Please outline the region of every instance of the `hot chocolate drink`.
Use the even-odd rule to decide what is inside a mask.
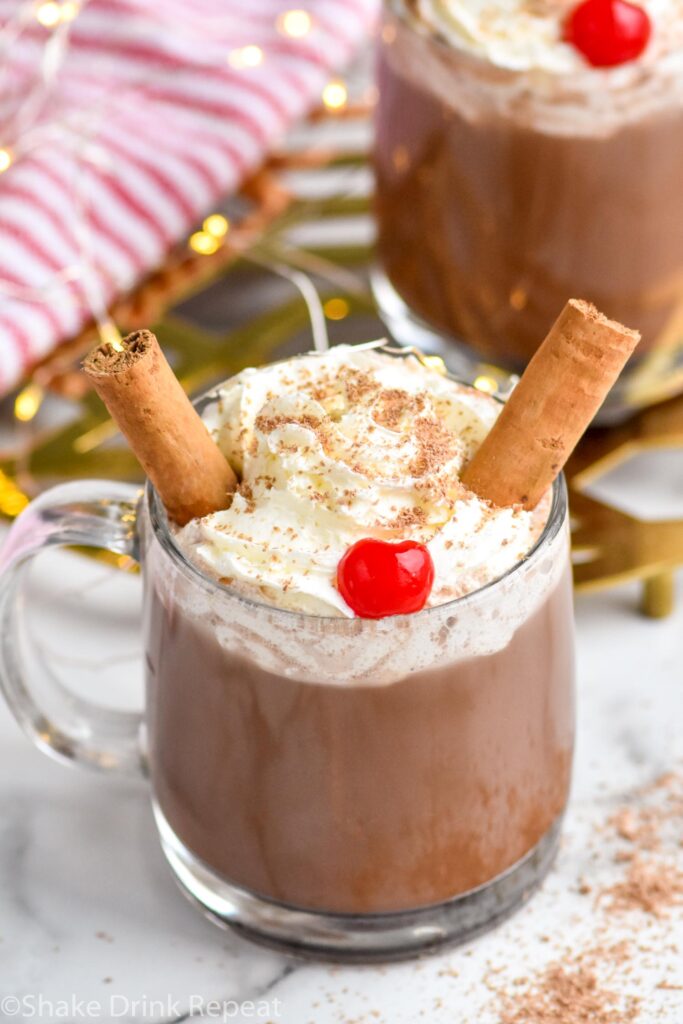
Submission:
[[[519,868],[556,829],[568,796],[573,739],[573,647],[567,527],[561,483],[533,510],[493,507],[463,487],[459,474],[498,416],[498,402],[437,373],[413,356],[395,356],[361,345],[246,372],[224,385],[203,416],[242,481],[230,507],[174,531],[179,554],[173,568],[150,530],[146,550],[150,762],[159,818],[172,846],[239,891],[302,910],[361,915],[413,910],[452,901]],[[346,552],[369,538],[393,545],[410,541],[429,552],[434,578],[422,611],[369,618],[357,615],[342,594],[339,568]]]
[[[413,314],[456,343],[465,343],[460,353],[474,366],[478,359],[517,372],[527,363],[567,295],[590,297],[609,315],[641,330],[644,339],[626,375],[604,409],[617,413],[682,389],[683,331],[683,207],[678,198],[683,171],[683,6],[679,0],[640,0],[651,32],[639,56],[612,67],[593,67],[568,34],[568,21],[577,4],[574,0],[490,3],[459,0],[396,0],[388,5],[380,43],[376,157],[379,260],[389,283]],[[592,60],[610,60],[609,46],[606,52],[587,51]],[[392,322],[401,318],[395,306],[382,300]],[[386,283],[377,289],[380,297],[392,294]],[[614,50],[615,63],[627,51]]]
[[[301,680],[295,663],[273,671],[221,643],[215,621],[191,614],[159,593],[151,595],[151,626],[148,653],[152,707],[160,686],[165,692],[151,721],[155,795],[165,819],[184,845],[216,872],[244,889],[288,905],[330,912],[364,914],[411,909],[448,901],[500,876],[534,849],[563,813],[569,787],[573,733],[573,677],[570,574],[567,570],[500,651],[454,659],[408,675],[397,665],[388,679],[377,664],[350,682],[358,637],[352,635],[347,656],[340,652],[334,679]],[[438,627],[457,635],[460,617],[456,614]],[[336,621],[321,631],[319,644],[335,633]],[[403,644],[403,629],[396,624],[392,643]],[[434,642],[429,629],[424,643]]]
[[[573,635],[566,493],[560,470],[639,341],[639,336],[580,299],[568,301],[505,405],[440,373],[441,361],[375,343],[300,357],[241,374],[192,406],[150,330],[102,341],[88,356],[83,368],[150,476],[143,499],[135,486],[88,480],[53,488],[28,506],[11,529],[0,560],[0,686],[18,720],[42,749],[72,764],[149,778],[159,836],[169,865],[183,890],[218,921],[284,949],[362,962],[409,956],[445,942],[468,938],[499,921],[527,898],[552,864],[569,787],[573,740]],[[28,563],[46,547],[86,544],[138,559],[143,574],[148,703],[141,715],[101,707],[37,679],[17,614]]]

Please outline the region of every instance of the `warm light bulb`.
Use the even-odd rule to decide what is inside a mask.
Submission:
[[[229,53],[228,58],[229,63],[234,67],[239,68],[253,68],[262,64],[264,57],[263,51],[259,46],[253,45],[248,45],[238,49],[234,50]]]
[[[514,310],[519,311],[523,310],[527,304],[528,300],[528,293],[524,288],[518,287],[511,291],[509,298],[510,305]]]
[[[205,231],[197,231],[189,239],[188,243],[191,249],[202,255],[210,255],[216,252],[219,247],[219,241],[213,236]]]
[[[332,80],[323,88],[322,98],[324,105],[331,110],[337,110],[344,107],[348,98],[348,91],[346,85],[341,80]]]
[[[310,15],[307,11],[299,9],[294,9],[285,12],[279,16],[276,23],[278,30],[284,35],[294,38],[302,38],[310,32],[312,27],[312,19]]]
[[[203,231],[216,239],[223,238],[227,233],[229,229],[229,222],[227,218],[221,214],[216,213],[208,216],[203,223]]]
[[[7,171],[12,164],[14,159],[11,150],[4,148],[0,148],[0,173]]]
[[[422,363],[440,375],[445,376],[448,372],[444,361],[440,356],[434,355],[422,355]]]
[[[474,380],[473,385],[476,389],[487,394],[495,394],[498,389],[497,381],[493,378],[486,375],[480,375]]]
[[[80,12],[80,4],[74,0],[66,0],[61,4],[60,15],[60,20],[63,22],[73,21]]]
[[[43,400],[44,394],[42,389],[37,385],[29,385],[18,394],[15,400],[14,409],[15,417],[22,422],[28,422],[32,420],[38,411]]]
[[[7,476],[4,472],[0,471],[0,513],[12,518],[20,514],[29,503],[28,497],[24,494],[19,489],[11,478]]]
[[[349,313],[350,308],[348,303],[344,298],[335,297],[328,300],[324,303],[324,313],[328,319],[335,321],[344,319]]]
[[[62,13],[60,4],[50,0],[46,0],[46,2],[41,3],[36,10],[36,18],[41,25],[47,28],[51,28],[57,25],[61,19]]]

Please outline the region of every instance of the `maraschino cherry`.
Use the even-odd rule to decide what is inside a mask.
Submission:
[[[607,67],[619,65],[636,59],[643,53],[650,39],[652,28],[649,16],[643,8],[625,0],[583,0],[571,13],[565,26],[565,39],[579,50],[590,64],[596,67]]]
[[[412,541],[394,543],[368,538],[357,542],[346,551],[338,564],[337,585],[343,598],[359,617],[377,619],[387,616],[417,612],[424,607],[434,582],[434,567],[431,556],[425,545]]]

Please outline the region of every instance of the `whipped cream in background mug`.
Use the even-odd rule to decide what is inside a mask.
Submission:
[[[569,74],[587,69],[586,62],[579,51],[563,39],[567,17],[576,6],[576,0],[435,0],[416,0],[411,6],[418,18],[452,45],[484,58],[499,67],[517,71],[539,70],[560,74]],[[656,63],[670,53],[679,64],[683,66],[683,0],[635,0],[635,5],[644,9],[651,19],[654,28],[652,40],[637,64],[648,66]],[[606,72],[613,77],[624,77],[632,66],[628,64]]]

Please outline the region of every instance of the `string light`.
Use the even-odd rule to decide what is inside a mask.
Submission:
[[[44,46],[41,81],[28,99],[32,101],[55,75],[55,52],[52,42],[62,42],[62,47],[58,50],[59,64],[63,63],[68,47],[70,22],[77,18],[84,4],[81,0],[39,0],[31,10],[35,19],[44,28],[57,30]],[[201,228],[190,237],[189,244],[193,250],[207,256],[217,251],[230,228],[230,221],[220,213],[208,215]],[[10,517],[18,516],[29,503],[29,499],[10,477],[0,471],[0,513]],[[38,385],[29,385],[16,396],[14,407],[17,422],[28,423],[36,417],[44,399],[44,391]],[[85,294],[97,323],[101,342],[109,344],[116,351],[123,351],[121,336],[115,324],[107,318],[103,303],[90,294]],[[73,449],[80,453],[86,453],[96,449],[116,433],[114,421],[105,421],[73,441]],[[264,52],[258,45],[248,45],[229,53],[228,60],[232,66],[246,69],[259,67],[264,61]],[[281,31],[292,37],[301,37],[311,30],[313,21],[306,11],[285,12],[281,22]],[[60,271],[50,283],[50,289],[85,276],[85,272],[94,273],[86,262],[87,252],[84,246],[82,266],[69,267]],[[311,311],[315,348],[326,348],[324,317],[320,307],[320,316],[316,318]],[[8,146],[0,146],[0,175],[15,163],[15,153]],[[49,292],[43,286],[33,289],[26,287],[15,291],[20,298],[44,297]],[[303,275],[295,271],[287,271],[303,293],[309,306],[318,296],[305,294]],[[337,91],[337,101],[345,102],[346,90],[342,83],[342,95]],[[29,124],[34,120],[35,103],[27,120]],[[0,280],[0,293],[6,292],[6,283]]]
[[[44,392],[38,385],[32,384],[23,389],[16,397],[14,407],[14,413],[16,418],[22,422],[30,422],[36,415],[42,403],[44,396]]]
[[[203,222],[202,229],[192,234],[188,241],[189,248],[202,255],[213,255],[220,247],[221,241],[229,231],[229,221],[224,215],[217,213],[207,216]]]
[[[36,18],[43,27],[50,28],[54,27],[60,22],[62,14],[61,9],[61,5],[53,0],[47,0],[39,5],[36,11]]]
[[[217,251],[220,246],[219,240],[207,231],[204,230],[193,233],[188,240],[189,247],[196,252],[202,255],[211,255]]]
[[[118,429],[113,419],[109,419],[74,439],[72,447],[79,454],[86,454],[95,449],[116,435]]]
[[[523,310],[527,304],[528,300],[528,294],[525,289],[519,287],[512,290],[509,297],[510,306],[517,311]]]
[[[203,231],[216,239],[222,238],[228,233],[229,227],[229,221],[224,215],[216,213],[208,216],[203,222]]]
[[[447,369],[444,361],[439,355],[423,355],[420,360],[431,369],[444,377],[447,373]]]
[[[12,518],[18,515],[26,508],[29,503],[29,499],[4,472],[0,471],[0,513]]]
[[[338,110],[342,108],[346,105],[348,98],[348,91],[346,85],[341,80],[332,80],[323,88],[322,98],[324,105],[331,110]]]
[[[310,15],[307,11],[299,9],[294,9],[282,13],[278,18],[276,24],[279,32],[292,38],[302,38],[310,32],[312,27],[312,19]]]
[[[80,12],[80,4],[72,0],[65,0],[61,6],[61,21],[66,22],[73,21]]]
[[[343,298],[336,297],[327,300],[323,306],[326,317],[330,320],[336,321],[344,319],[348,315],[350,310],[349,303]]]
[[[247,45],[241,48],[231,51],[228,56],[228,61],[234,68],[252,68],[257,67],[263,63],[264,56],[263,51],[259,46],[253,45]]]
[[[81,4],[76,0],[65,0],[61,3],[56,2],[56,0],[46,0],[38,5],[35,14],[36,18],[43,27],[50,28],[55,28],[58,24],[73,21],[80,14]]]
[[[62,46],[56,52],[49,38],[43,48],[41,81],[28,99],[34,101],[56,73],[55,51],[61,65],[68,50],[70,23],[79,16],[87,0],[34,0],[31,10],[36,21],[46,29],[58,29],[53,38],[59,35]],[[82,265],[64,268],[51,280],[48,289],[43,285],[35,288],[11,286],[0,278],[0,293],[21,299],[45,298],[49,291],[72,281],[84,279],[95,271],[87,262],[87,248],[83,246]],[[188,239],[189,248],[200,254],[208,256],[217,252],[230,228],[230,222],[223,214],[215,213],[206,217],[201,228]],[[108,318],[103,303],[84,286],[83,291],[98,328],[101,341],[108,344],[116,351],[123,351],[121,336],[116,327]],[[275,24],[279,32],[292,38],[302,38],[314,28],[314,18],[302,7],[283,11]],[[265,60],[265,52],[259,45],[249,44],[230,51],[226,57],[231,66],[246,69],[259,67]],[[26,423],[35,416],[41,399],[36,392],[28,391],[17,396],[16,417]],[[324,102],[332,109],[338,109],[347,103],[347,88],[341,80],[332,80],[323,91]],[[319,312],[314,328],[314,339],[318,348],[322,337],[326,335],[322,305],[316,295]],[[0,146],[0,174],[8,170],[17,158],[11,148]],[[348,314],[348,303],[339,298],[329,307],[331,319],[340,319]],[[103,440],[92,431],[73,445],[85,451]],[[292,270],[291,277],[304,292],[303,274]],[[22,19],[17,16],[17,33],[21,31]],[[35,112],[32,107],[29,122],[34,119]],[[314,297],[305,295],[310,306]],[[62,33],[59,28],[63,23],[66,30]]]
[[[492,377],[485,375],[480,375],[474,380],[473,385],[476,389],[487,394],[495,394],[498,389],[497,381]]]
[[[115,324],[110,320],[106,320],[98,325],[98,332],[101,342],[110,346],[117,352],[123,352],[123,345],[121,335]]]

